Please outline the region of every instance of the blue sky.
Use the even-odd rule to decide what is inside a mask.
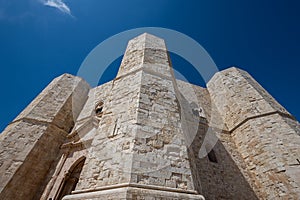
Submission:
[[[249,1],[199,0],[192,1],[158,0],[147,1],[137,0],[106,0],[64,0],[0,0],[0,42],[1,78],[0,131],[22,111],[41,91],[54,78],[64,73],[76,74],[85,57],[98,44],[113,35],[129,29],[141,27],[162,27],[176,30],[193,38],[205,48],[214,60],[220,70],[234,65],[246,70],[284,106],[298,119],[300,119],[300,109],[298,105],[300,98],[298,94],[300,65],[299,57],[300,51],[300,2],[296,0],[285,1],[279,0],[270,1],[254,0]],[[193,77],[188,63],[176,55],[172,55],[174,68],[189,77],[189,82],[200,83],[197,77]],[[120,58],[110,68],[102,81],[114,78]]]

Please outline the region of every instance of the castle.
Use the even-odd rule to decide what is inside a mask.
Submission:
[[[190,199],[194,200],[213,199],[300,199],[300,126],[296,119],[256,82],[247,72],[233,67],[215,74],[205,88],[175,79],[164,40],[146,33],[129,41],[127,48],[117,75],[115,79],[92,89],[82,78],[66,74],[56,77],[6,128],[0,136],[0,200],[11,200],[40,199],[45,200],[88,200],[104,199],[153,200]]]

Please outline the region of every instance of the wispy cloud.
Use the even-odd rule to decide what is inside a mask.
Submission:
[[[60,11],[69,15],[72,16],[70,8],[62,1],[64,0],[44,0],[43,3],[46,7],[47,6],[59,9]]]

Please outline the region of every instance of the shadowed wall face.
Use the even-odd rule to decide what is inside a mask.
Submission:
[[[225,131],[223,132],[216,128],[212,129],[214,131],[208,131],[210,125],[214,126],[220,115],[211,101],[209,93],[206,89],[186,83],[182,81],[177,81],[178,88],[181,94],[181,112],[185,117],[185,121],[186,127],[184,127],[185,137],[188,137],[191,142],[188,149],[189,151],[189,156],[194,182],[198,191],[207,199],[258,199],[253,188],[255,185],[249,185],[249,174],[241,172],[241,169],[245,167],[245,165],[229,133]],[[205,157],[201,157],[200,149],[204,147]]]
[[[85,102],[89,86],[82,79],[66,74],[54,79],[45,90],[17,117],[4,131],[1,135],[0,144],[0,171],[1,175],[0,188],[0,199],[24,199],[24,197],[30,199],[38,197],[45,186],[50,169],[59,156],[60,147],[64,142],[69,130],[74,126],[74,117],[77,118],[73,111],[80,110]],[[77,98],[77,102],[71,97],[79,95],[83,98]]]

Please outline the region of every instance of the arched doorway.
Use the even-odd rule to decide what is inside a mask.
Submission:
[[[57,198],[57,200],[60,200],[65,196],[69,194],[71,194],[71,192],[75,190],[77,184],[85,161],[85,158],[82,158],[78,163],[74,165],[73,169],[69,169],[71,170],[67,173],[62,186],[60,190],[59,194]]]

